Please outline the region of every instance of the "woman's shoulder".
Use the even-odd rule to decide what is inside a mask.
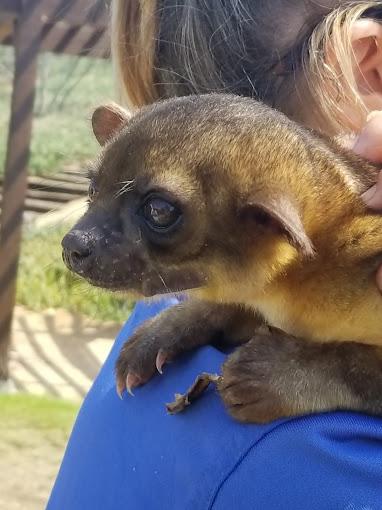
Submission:
[[[165,403],[173,399],[174,393],[186,390],[201,371],[218,372],[226,355],[212,347],[204,347],[166,367],[164,375],[156,377],[145,386],[136,389],[134,398],[125,393],[121,401],[115,391],[114,364],[123,342],[142,321],[160,311],[173,302],[164,301],[147,305],[139,304],[118,337],[108,358],[84,403],[79,415],[48,506],[49,510],[68,508],[72,510],[92,508],[111,510],[122,508],[169,509],[231,509],[235,505],[238,509],[263,508],[270,509],[283,508],[306,509],[308,504],[311,508],[378,509],[377,501],[382,501],[380,482],[382,475],[382,420],[358,415],[332,414],[281,421],[264,426],[244,425],[234,422],[227,414],[213,388],[182,414],[171,416],[166,413]],[[306,498],[312,497],[313,490],[317,504]]]

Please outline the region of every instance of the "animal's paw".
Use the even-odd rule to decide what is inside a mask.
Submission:
[[[238,421],[249,423],[264,423],[293,414],[290,404],[278,390],[277,378],[275,374],[277,370],[277,355],[274,349],[274,339],[268,336],[261,335],[254,338],[247,344],[239,348],[227,359],[222,368],[222,377],[218,384],[219,393],[229,413]]]
[[[157,333],[154,320],[145,322],[124,345],[120,353],[116,363],[116,375],[117,391],[120,397],[125,389],[131,394],[134,387],[144,384],[150,380],[156,372],[162,374],[163,365],[169,360],[169,355],[163,347],[165,340]]]
[[[163,312],[154,318],[147,321],[140,326],[129,340],[124,345],[117,360],[116,367],[116,371],[117,391],[120,396],[125,389],[131,394],[134,387],[144,384],[150,380],[156,372],[162,374],[163,366],[172,360],[188,348],[189,341],[187,337],[188,327],[180,321],[181,317],[178,312],[177,308],[174,307]]]

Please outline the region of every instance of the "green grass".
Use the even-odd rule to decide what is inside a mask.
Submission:
[[[37,452],[41,455],[50,455],[46,465],[49,472],[49,466],[52,462],[58,463],[69,436],[79,409],[78,405],[70,402],[49,397],[42,397],[24,394],[6,395],[0,395],[0,447],[1,461],[8,460],[12,466],[20,461],[16,460],[22,455],[25,465],[35,463],[33,451]],[[32,464],[28,467],[33,469]]]
[[[97,154],[98,148],[92,134],[89,119],[93,110],[98,104],[112,99],[114,90],[111,65],[109,61],[47,54],[43,54],[39,57],[38,80],[36,94],[30,165],[30,174],[44,175],[59,172],[65,165],[76,163],[80,164]],[[0,134],[0,175],[4,170],[5,152],[9,118],[12,85],[13,55],[11,48],[0,47]]]
[[[43,430],[59,430],[66,434],[69,433],[78,412],[78,405],[67,401],[44,397],[20,394],[10,395],[0,395],[0,430],[20,427]]]
[[[57,172],[68,164],[80,165],[97,154],[99,149],[92,134],[89,119],[95,106],[112,98],[114,89],[110,62],[101,60],[44,54],[39,57],[38,74],[29,174],[44,175]],[[101,320],[124,322],[130,313],[131,303],[123,297],[96,289],[70,274],[62,262],[60,242],[67,229],[65,226],[41,232],[25,232],[23,242],[18,285],[17,302],[37,311],[49,308],[62,307]],[[0,46],[0,176],[4,170],[4,165],[12,86],[13,62],[13,49]]]
[[[121,323],[126,321],[131,311],[132,302],[123,296],[92,287],[83,280],[76,277],[66,269],[61,257],[61,239],[68,230],[68,227],[63,225],[58,228],[26,232],[24,236],[19,271],[17,302],[37,311],[49,308],[65,308],[71,311],[85,315],[98,320],[113,321]]]
[[[62,449],[66,443],[72,428],[79,409],[78,405],[70,402],[49,397],[42,397],[24,394],[6,395],[0,395],[0,451],[2,455],[10,456],[8,452],[13,452],[11,458],[32,448],[40,450],[52,447]]]

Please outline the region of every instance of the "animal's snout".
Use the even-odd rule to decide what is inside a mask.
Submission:
[[[72,230],[67,234],[66,234],[62,241],[63,253],[63,260],[69,269],[80,274],[84,273],[90,266],[94,257],[94,239],[86,232],[78,230]]]

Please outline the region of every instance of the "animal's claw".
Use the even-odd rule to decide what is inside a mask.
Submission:
[[[142,382],[141,378],[137,375],[133,373],[129,372],[127,375],[126,380],[126,389],[131,396],[134,396],[132,389],[133,388],[137,386]]]
[[[125,389],[125,383],[119,380],[117,381],[116,390],[118,395],[121,400],[122,400],[122,396],[123,392]]]
[[[117,383],[116,388],[118,396],[122,399],[122,395],[124,390],[125,390],[132,396],[134,396],[132,389],[137,386],[141,384],[142,382],[141,378],[137,375],[133,373],[129,372],[126,377],[126,379],[120,378],[117,379]]]
[[[158,372],[162,375],[163,373],[163,365],[166,363],[167,359],[167,355],[161,348],[158,352],[156,359],[156,367]]]

